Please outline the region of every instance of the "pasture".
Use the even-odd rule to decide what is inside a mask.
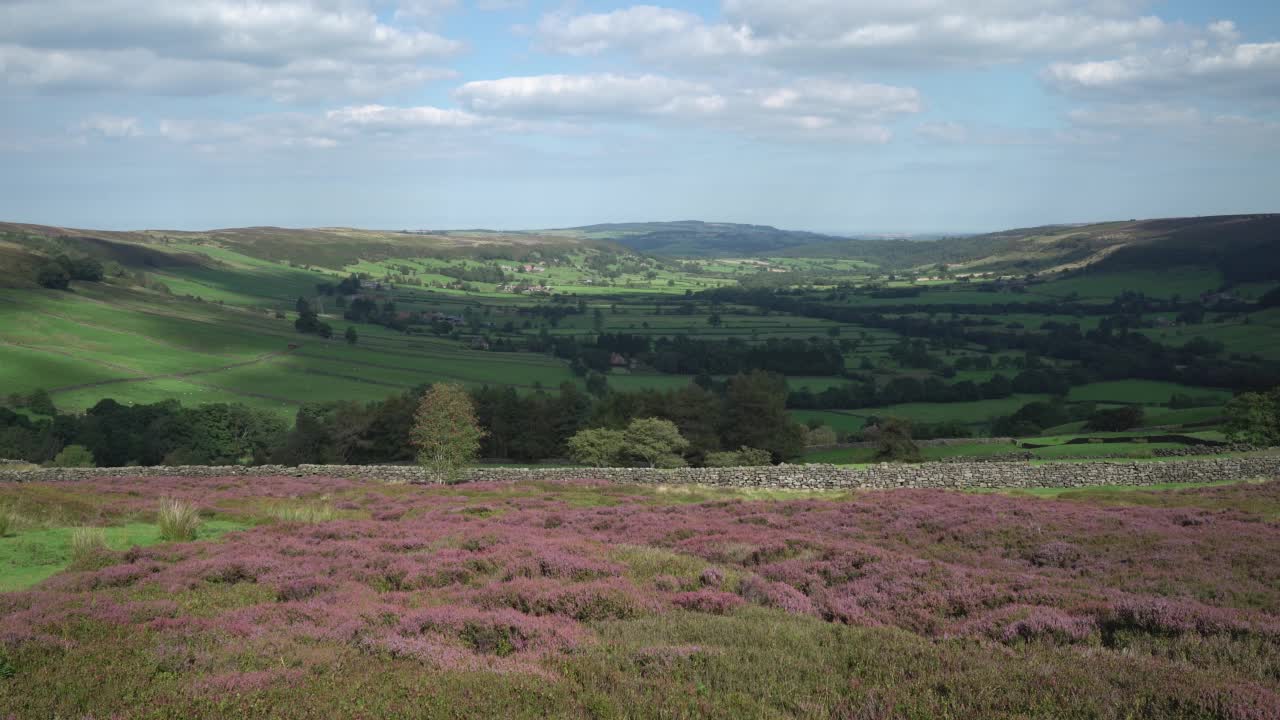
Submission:
[[[1274,675],[1280,553],[1280,484],[1231,484],[1163,490],[1099,489],[1061,493],[1057,497],[913,490],[839,493],[762,492],[607,485],[595,482],[406,486],[317,478],[149,478],[0,487],[0,506],[21,517],[0,541],[0,581],[17,590],[0,594],[0,708],[13,717],[125,716],[163,718],[394,716],[543,717],[929,717],[1266,718],[1280,705]],[[202,522],[194,541],[152,542],[159,496],[196,505]],[[105,530],[107,546],[66,559],[65,533],[83,525]]]

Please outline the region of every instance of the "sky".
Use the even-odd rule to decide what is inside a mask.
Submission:
[[[975,232],[1052,223],[1280,211],[1280,1],[1253,0],[654,0],[654,4],[567,0],[0,0],[0,220],[100,229],[200,229],[262,225],[410,229],[566,227],[591,223],[695,219],[763,224],[836,233]]]

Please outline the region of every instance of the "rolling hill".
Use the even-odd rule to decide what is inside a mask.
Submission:
[[[1030,272],[1073,270],[1091,266],[1100,269],[1122,269],[1189,266],[1218,267],[1229,281],[1263,280],[1280,275],[1280,214],[1142,220],[1079,225],[1055,225],[1005,231],[975,236],[928,241],[886,240],[839,240],[789,248],[778,254],[793,257],[857,258],[892,270],[946,264],[959,271]]]

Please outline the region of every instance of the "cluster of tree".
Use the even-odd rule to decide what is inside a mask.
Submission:
[[[314,334],[326,339],[332,337],[333,329],[328,323],[321,321],[309,302],[305,298],[299,297],[296,303],[296,308],[298,316],[294,324],[296,330],[301,333],[308,334]]]
[[[399,316],[395,305],[392,301],[387,301],[380,305],[374,299],[362,296],[353,299],[344,312],[344,318],[349,321],[379,325],[403,332],[411,323]]]
[[[797,376],[841,376],[845,371],[842,347],[836,342],[824,339],[798,340],[781,340],[772,338],[762,343],[751,343],[737,337],[722,341],[700,339],[682,335],[671,337],[663,336],[653,340],[645,336],[605,333],[586,340],[568,336],[560,336],[549,340],[552,354],[586,370],[608,371],[613,353],[636,359],[664,373],[690,375],[730,375],[757,370]]]
[[[947,306],[931,306],[932,316],[916,317],[919,307],[903,306],[901,316],[861,308],[837,305],[813,299],[812,295],[796,291],[763,291],[734,288],[721,288],[701,293],[714,302],[752,305],[763,309],[888,330],[909,338],[925,338],[941,348],[957,348],[976,343],[990,354],[1019,351],[1072,364],[1086,373],[1075,376],[1080,380],[1143,379],[1244,390],[1267,389],[1280,383],[1280,364],[1260,359],[1224,358],[1222,344],[1198,338],[1178,347],[1168,347],[1132,329],[1131,315],[1109,315],[1101,319],[1097,328],[1084,333],[1076,324],[1058,324],[1046,332],[1011,332],[994,320],[978,325],[971,319],[941,317]],[[1046,304],[1042,312],[1053,314],[1062,313],[1065,307]],[[1015,313],[1033,312],[1033,305],[1008,306]],[[972,308],[956,306],[951,312],[970,312]],[[991,306],[981,312],[991,313]]]
[[[997,373],[988,380],[980,383],[968,380],[950,383],[934,375],[923,380],[909,376],[897,377],[882,386],[869,377],[840,386],[830,386],[817,394],[805,387],[793,392],[788,397],[788,406],[795,409],[848,409],[920,402],[939,403],[953,403],[1005,398],[1015,394],[1041,394],[1064,395],[1076,381],[1073,372],[1043,368],[1020,372],[1011,379],[1005,375]]]
[[[422,437],[414,434],[415,416],[423,397],[436,387],[425,387],[380,401],[309,404],[300,408],[291,430],[276,416],[236,404],[184,408],[176,401],[130,407],[105,399],[82,416],[57,415],[47,420],[35,420],[11,410],[0,409],[0,457],[47,463],[66,445],[79,444],[89,449],[98,465],[281,463],[341,463],[372,464],[410,461],[423,451]],[[693,385],[676,390],[608,393],[598,400],[567,382],[554,393],[539,391],[519,395],[511,388],[483,388],[467,393],[482,435],[476,440],[481,457],[529,462],[569,456],[569,440],[582,430],[597,428],[624,431],[640,418],[669,421],[687,443],[678,448],[683,462],[702,465],[710,454],[744,446],[768,453],[773,461],[794,459],[804,451],[804,429],[792,421],[785,408],[786,386],[783,377],[759,372],[736,376],[709,389]]]
[[[67,289],[72,280],[91,282],[101,282],[105,276],[105,270],[102,262],[90,257],[72,258],[64,254],[60,254],[37,267],[35,277],[36,282],[43,287],[54,289]]]
[[[1010,415],[997,418],[992,423],[991,432],[993,436],[1025,437],[1039,434],[1045,429],[1073,422],[1089,419],[1095,412],[1093,403],[1066,403],[1060,397],[1047,401],[1035,401],[1024,405],[1017,411]]]
[[[318,294],[326,296],[346,296],[355,294],[359,292],[362,286],[361,279],[358,275],[353,273],[335,285],[327,282],[317,284],[316,289]]]
[[[275,415],[239,404],[211,404],[185,409],[175,400],[146,405],[127,406],[105,398],[82,415],[57,414],[48,419],[34,420],[6,408],[0,408],[0,456],[40,463],[54,460],[65,447],[76,445],[86,448],[98,466],[177,464],[241,464],[266,462],[287,430],[286,424]]]
[[[485,264],[476,266],[462,265],[448,265],[435,269],[435,273],[466,282],[479,282],[495,284],[505,283],[509,278],[498,266]]]

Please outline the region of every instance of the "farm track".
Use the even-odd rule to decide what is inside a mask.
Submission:
[[[418,373],[425,373],[435,376],[466,382],[476,383],[476,379],[438,371],[433,369],[429,371],[418,368],[411,368],[356,360],[327,358],[323,356],[304,352],[294,352],[294,356],[385,370]],[[410,388],[413,386],[382,381],[376,381],[319,370],[308,368],[304,368],[304,372],[320,375],[325,375],[382,385],[404,388]],[[528,389],[537,389],[532,385],[503,384],[507,386]]]
[[[167,379],[186,380],[192,377],[217,373],[258,364],[289,354],[292,350],[283,350],[265,354],[251,360],[226,365],[210,369],[140,376],[131,378],[120,378],[49,389],[50,395],[112,385],[144,382]],[[285,399],[234,390],[219,386],[209,386],[235,394],[279,400]],[[36,350],[64,354],[86,362],[85,358],[57,351],[51,351],[40,348],[29,348]]]

